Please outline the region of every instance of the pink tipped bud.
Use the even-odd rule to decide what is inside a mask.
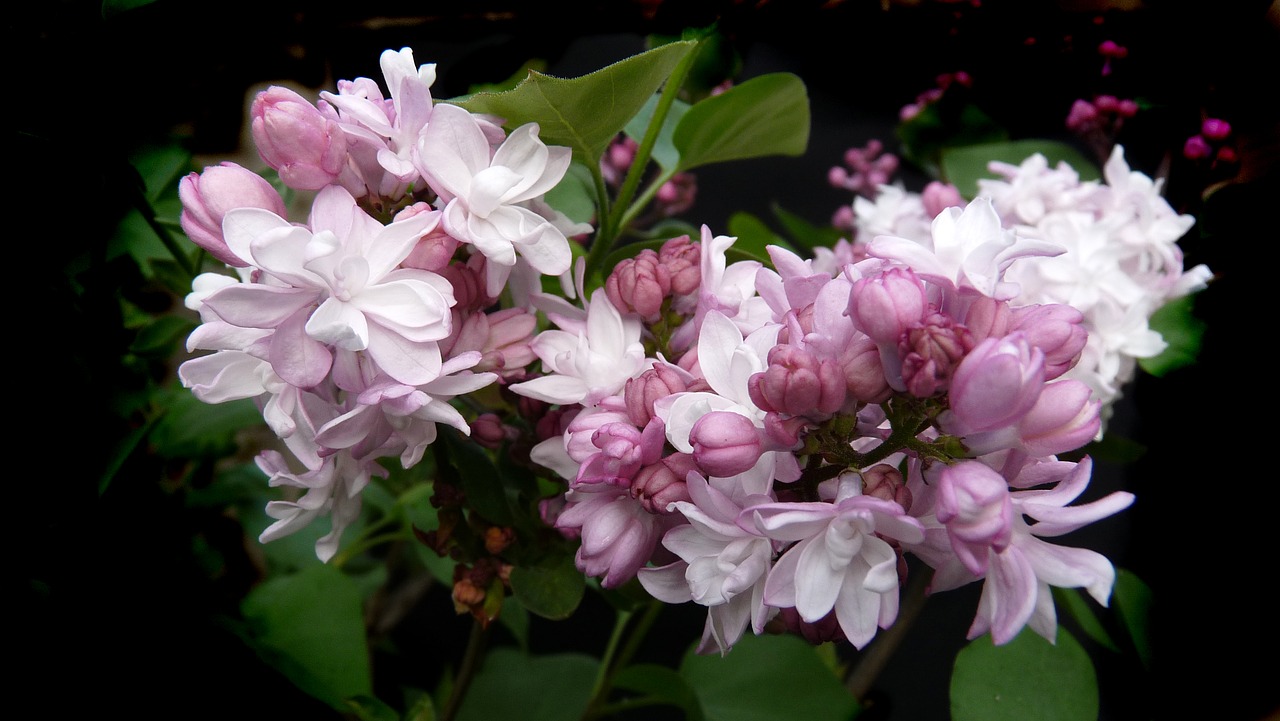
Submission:
[[[912,493],[907,487],[901,472],[889,464],[878,464],[861,472],[863,494],[881,499],[898,503],[905,511],[909,511],[912,501]]]
[[[1033,407],[1044,384],[1044,353],[1033,346],[1022,333],[1014,332],[1003,338],[989,338],[981,342],[960,362],[952,376],[949,391],[950,411],[960,423],[962,433],[987,431],[1016,424]]]
[[[1099,111],[1105,113],[1112,113],[1117,110],[1120,101],[1117,97],[1110,95],[1099,95],[1095,97],[1094,104]]]
[[[843,373],[833,361],[820,358],[800,347],[788,345],[777,345],[768,352],[768,369],[750,376],[748,387],[751,399],[762,410],[779,412],[793,416],[820,418],[836,412],[844,405],[846,390]]]
[[[1119,102],[1116,111],[1117,115],[1122,118],[1131,118],[1135,116],[1140,108],[1136,101],[1129,99],[1124,99]]]
[[[952,548],[963,565],[975,575],[986,573],[991,550],[999,552],[1007,548],[1012,536],[1013,508],[1007,482],[1000,474],[979,461],[962,461],[941,471],[937,485],[936,518],[945,525]]]
[[[1082,99],[1078,99],[1073,102],[1066,120],[1066,127],[1075,132],[1083,132],[1097,122],[1098,116],[1098,109],[1090,102]]]
[[[1020,307],[1010,312],[1010,331],[1016,330],[1025,333],[1030,343],[1045,354],[1045,380],[1052,380],[1060,376],[1077,363],[1088,339],[1088,333],[1083,325],[1084,316],[1077,308],[1061,304],[1045,304]]]
[[[630,490],[632,497],[637,499],[646,510],[655,514],[667,514],[673,512],[668,508],[673,502],[691,500],[685,479],[690,471],[696,471],[697,467],[692,456],[684,453],[673,453],[652,464],[645,466],[638,471],[632,481]]]
[[[653,416],[654,404],[657,400],[688,390],[684,377],[680,372],[666,365],[655,364],[638,376],[627,381],[624,388],[624,396],[628,418],[639,427],[645,427]]]
[[[958,188],[951,184],[938,181],[930,181],[922,191],[922,200],[926,213],[931,217],[935,217],[948,207],[963,207],[965,202]]]
[[[1045,385],[1035,405],[1018,425],[1018,434],[1024,450],[1032,456],[1044,456],[1060,454],[1075,450],[1094,440],[1101,427],[1100,401],[1092,399],[1090,388],[1083,383],[1072,379],[1066,379]]]
[[[222,230],[223,217],[232,209],[248,207],[264,209],[284,218],[286,210],[282,199],[270,183],[256,173],[231,162],[224,162],[217,166],[206,167],[201,174],[192,173],[180,180],[178,192],[183,208],[180,217],[181,227],[191,240],[224,263],[238,267],[246,267],[248,263],[234,254],[227,246]]]
[[[1215,118],[1210,118],[1203,121],[1201,130],[1201,134],[1206,138],[1212,141],[1219,142],[1223,141],[1231,134],[1232,130],[1231,125],[1227,121]]]
[[[871,403],[879,403],[888,399],[892,392],[884,373],[882,359],[877,345],[868,336],[860,335],[855,339],[841,356],[841,368],[845,379],[847,394],[860,402]]]
[[[459,242],[445,231],[441,224],[437,224],[434,228],[421,238],[402,263],[406,267],[438,272],[442,271],[451,261],[458,246]],[[431,212],[437,212],[425,203],[416,203],[395,216],[398,221],[404,219],[406,212],[424,206]]]
[[[255,96],[251,109],[251,133],[260,155],[269,166],[278,171],[284,183],[290,187],[302,190],[317,190],[334,182],[346,163],[346,138],[338,123],[323,116],[317,108],[296,92],[280,86],[273,86]]]
[[[492,449],[497,449],[510,437],[507,427],[502,423],[500,417],[492,413],[485,413],[477,417],[470,425],[470,437],[481,446]]]
[[[656,320],[660,316],[663,302],[671,290],[670,270],[660,262],[658,254],[652,250],[646,249],[636,256],[620,262],[608,276],[605,286],[606,294],[615,307],[624,312],[633,312],[650,321]]]
[[[955,324],[949,316],[933,313],[922,323],[907,330],[898,346],[902,364],[903,381],[908,392],[917,397],[928,397],[946,390],[955,367],[972,348],[974,344],[968,331],[963,325]]]
[[[1106,58],[1120,59],[1126,57],[1128,53],[1128,49],[1110,40],[1105,40],[1099,45],[1098,50],[1099,54]]]
[[[879,275],[860,279],[853,284],[846,314],[850,317],[855,327],[879,343],[896,344],[906,329],[921,321],[928,306],[923,282],[909,269],[893,268]]]
[[[695,422],[690,432],[690,442],[693,447],[693,457],[698,466],[706,475],[718,477],[730,477],[744,472],[752,468],[761,457],[761,441],[759,429],[746,416],[727,411],[713,411]]]
[[[1183,156],[1191,160],[1199,160],[1207,157],[1211,154],[1212,150],[1203,136],[1199,135],[1195,135],[1188,138],[1184,144]]]
[[[699,242],[691,240],[688,234],[667,240],[660,249],[658,254],[661,264],[666,267],[672,293],[678,295],[688,295],[694,292],[701,286],[701,246]]]

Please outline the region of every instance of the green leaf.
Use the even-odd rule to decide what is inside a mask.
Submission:
[[[154,205],[166,195],[176,197],[178,180],[191,171],[192,156],[186,149],[176,143],[144,145],[131,153],[129,159],[145,186],[146,199]]]
[[[458,480],[466,496],[468,506],[490,523],[507,526],[513,525],[513,515],[507,499],[507,492],[498,468],[482,447],[470,442],[451,428],[441,428],[439,433],[437,455],[446,455],[457,472]],[[444,458],[438,461],[444,466]]]
[[[1007,140],[1008,133],[976,105],[944,95],[943,100],[929,105],[910,119],[899,124],[897,130],[904,158],[934,177],[941,175],[941,158],[944,150],[982,143],[990,143]]]
[[[236,435],[245,429],[264,423],[261,412],[250,398],[217,404],[205,404],[183,388],[157,395],[156,402],[166,408],[166,412],[150,434],[150,441],[159,456],[165,458],[218,458],[229,455],[237,449]]]
[[[957,187],[964,197],[973,198],[979,191],[978,179],[991,179],[995,177],[988,167],[990,162],[997,161],[1018,165],[1036,153],[1043,155],[1051,167],[1057,167],[1059,162],[1064,162],[1076,171],[1082,181],[1098,180],[1101,176],[1096,166],[1074,147],[1060,142],[1045,140],[1021,140],[1017,141],[975,144],[944,149],[941,154],[942,177]]]
[[[583,654],[563,654],[530,656],[511,648],[497,648],[488,654],[479,672],[473,680],[457,717],[458,721],[492,721],[496,719],[518,719],[522,721],[578,721],[587,705],[599,664],[598,660]]]
[[[1100,645],[1112,651],[1119,652],[1119,648],[1114,642],[1098,618],[1081,590],[1058,587],[1053,587],[1053,596],[1059,608],[1066,611],[1084,633]]]
[[[564,214],[575,223],[588,223],[594,220],[596,215],[595,194],[590,171],[579,163],[573,163],[560,183],[545,194],[544,199],[547,204]]]
[[[1155,357],[1138,359],[1138,363],[1144,371],[1158,377],[1177,369],[1194,364],[1200,349],[1207,324],[1192,313],[1196,296],[1192,294],[1174,300],[1164,305],[1153,314],[1148,322],[1150,328],[1160,333],[1167,345],[1164,351]]]
[[[951,680],[950,691],[952,721],[1097,721],[1099,705],[1096,673],[1086,652],[1070,634],[1059,627],[1056,644],[1052,644],[1031,629],[1025,629],[1009,643],[996,647],[987,634],[971,642],[957,655]]]
[[[810,129],[810,113],[807,90],[802,80],[791,73],[773,73],[752,78],[719,95],[709,97],[691,107],[674,130],[673,142],[680,154],[679,169],[686,170],[713,163],[775,155],[800,156],[807,148]]]
[[[269,580],[252,590],[242,602],[241,610],[251,628],[250,643],[264,660],[283,673],[305,692],[337,708],[348,710],[347,700],[372,696],[369,657],[362,614],[361,593],[355,581],[341,572],[327,565],[315,565],[298,573]]]
[[[583,575],[576,567],[572,555],[556,556],[541,565],[527,566],[517,566],[511,570],[510,579],[512,591],[521,604],[532,613],[553,620],[567,619],[577,608],[585,592],[585,580]]]
[[[157,318],[140,330],[129,347],[130,352],[141,355],[168,356],[178,348],[182,340],[194,330],[197,324],[191,318],[168,315]]]
[[[674,99],[651,152],[652,159],[665,170],[674,170],[679,167],[680,155],[674,144],[673,137],[677,126],[691,106],[686,102]],[[657,105],[659,97],[654,94],[640,111],[624,128],[626,134],[638,143],[642,141]]]
[[[1153,596],[1150,587],[1133,573],[1124,569],[1117,569],[1112,601],[1141,661],[1146,669],[1151,667],[1151,650],[1149,620]]]
[[[746,634],[726,656],[696,654],[692,649],[685,656],[678,671],[698,697],[706,721],[790,721],[795,718],[810,721],[845,721],[853,716],[858,704],[815,651],[813,646],[795,635],[762,635]]]
[[[547,144],[571,147],[576,159],[590,166],[598,162],[604,149],[663,84],[680,61],[697,47],[696,41],[678,41],[648,50],[578,78],[562,79],[530,70],[528,77],[511,90],[496,93],[482,92],[453,102],[474,113],[489,113],[503,117],[509,130],[529,122],[539,122],[541,140]]]
[[[681,708],[685,713],[685,721],[702,721],[702,710],[695,691],[675,669],[655,664],[636,664],[623,669],[615,679],[614,684],[616,688],[638,693],[655,700]]]
[[[784,238],[778,235],[757,217],[749,213],[740,211],[733,214],[728,221],[728,235],[738,238],[725,253],[730,263],[736,260],[754,260],[768,264],[770,260],[767,249],[767,245],[777,245],[785,247],[789,245]]]

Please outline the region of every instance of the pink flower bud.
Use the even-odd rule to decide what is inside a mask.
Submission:
[[[1127,48],[1119,45],[1111,40],[1105,40],[1098,46],[1098,53],[1104,57],[1119,59],[1127,56],[1128,52]]]
[[[802,619],[795,607],[787,607],[779,610],[777,617],[778,621],[787,632],[800,636],[812,645],[818,645],[829,642],[839,643],[847,639],[834,611],[814,622],[807,622]]]
[[[1053,380],[1072,368],[1079,360],[1088,339],[1088,333],[1083,325],[1084,315],[1074,307],[1061,304],[1044,304],[1016,308],[1011,311],[1009,331],[1023,331],[1031,344],[1045,353],[1045,381]]]
[[[969,331],[975,344],[989,337],[1002,337],[1010,331],[1011,311],[1009,304],[1005,301],[1001,301],[985,296],[978,296],[969,306],[963,320],[965,326]]]
[[[1094,104],[1098,111],[1105,113],[1112,113],[1116,111],[1119,104],[1119,100],[1116,96],[1108,95],[1097,95],[1094,100]]]
[[[495,449],[499,448],[505,440],[509,438],[508,430],[501,421],[500,417],[493,413],[483,413],[470,423],[470,437],[478,444],[486,448]]]
[[[906,329],[921,321],[928,307],[924,284],[910,269],[892,268],[879,275],[859,279],[853,285],[846,314],[851,318],[854,326],[878,343],[896,344]]]
[[[451,236],[443,229],[442,224],[437,224],[434,228],[421,238],[410,253],[401,264],[406,267],[415,268],[436,272],[440,272],[449,265],[459,244],[458,240]],[[419,203],[406,209],[396,216],[397,221],[401,219],[405,212],[427,204]]]
[[[776,345],[768,352],[768,366],[765,371],[752,375],[748,381],[748,391],[753,402],[762,410],[779,412],[794,416],[817,417],[827,416],[837,411],[844,405],[846,392],[845,381],[842,370],[831,360],[821,359],[805,349],[789,345]]]
[[[690,431],[690,442],[693,447],[693,457],[698,466],[706,475],[718,477],[730,477],[746,471],[753,467],[761,456],[760,430],[745,416],[727,411],[713,411],[696,421]]]
[[[1236,150],[1230,146],[1224,146],[1219,149],[1215,157],[1216,161],[1225,164],[1235,164],[1238,160],[1238,156]]]
[[[629,418],[638,427],[645,427],[653,416],[654,403],[659,399],[688,390],[684,377],[679,371],[662,364],[655,364],[638,376],[627,381],[624,388],[624,398]]]
[[[1082,99],[1078,99],[1073,102],[1066,120],[1066,127],[1075,132],[1083,132],[1098,120],[1098,110],[1091,102]]]
[[[1055,455],[1078,449],[1093,440],[1101,427],[1100,401],[1091,399],[1091,388],[1078,381],[1066,379],[1054,383],[1046,384],[1033,408],[1021,421],[1018,426],[1019,437],[1025,451],[1033,456]]]
[[[909,511],[912,501],[912,496],[900,471],[890,465],[881,463],[861,472],[863,495],[871,496],[877,498],[898,503],[905,511]]]
[[[1195,135],[1188,138],[1184,144],[1183,153],[1184,157],[1191,160],[1197,160],[1205,158],[1209,156],[1212,150],[1202,135]]]
[[[1202,122],[1201,134],[1209,140],[1217,142],[1223,141],[1231,134],[1232,130],[1231,125],[1227,121],[1215,118],[1208,118]]]
[[[642,432],[628,423],[609,422],[600,426],[591,436],[591,442],[599,450],[582,463],[574,485],[601,483],[619,486],[630,486],[632,477],[641,467]]]
[[[1044,384],[1044,353],[1031,345],[1023,333],[1015,332],[1001,338],[988,338],[977,345],[960,363],[953,374],[949,390],[950,411],[963,427],[962,433],[987,431],[1016,424],[1033,407]]]
[[[222,262],[235,267],[244,267],[249,264],[230,251],[223,236],[222,221],[227,212],[233,209],[247,207],[264,209],[284,218],[286,210],[282,199],[270,183],[257,174],[234,163],[224,162],[219,165],[206,167],[201,174],[191,173],[180,181],[178,190],[183,209],[180,215],[181,227],[191,240]]]
[[[1131,118],[1135,116],[1140,108],[1136,101],[1129,99],[1122,99],[1119,103],[1116,110],[1117,115],[1123,118]]]
[[[631,495],[638,500],[648,512],[658,514],[672,513],[667,507],[673,502],[691,500],[685,479],[690,471],[696,471],[697,467],[692,456],[684,453],[673,453],[652,464],[643,467],[635,475],[631,484]]]
[[[649,321],[656,321],[661,314],[663,302],[671,290],[670,269],[660,262],[658,254],[652,250],[644,249],[636,256],[620,262],[608,276],[605,286],[606,294],[615,307],[624,312],[634,312]]]
[[[316,107],[294,91],[278,86],[272,86],[256,96],[251,107],[251,133],[260,155],[269,166],[278,171],[284,183],[290,187],[302,190],[317,190],[331,184],[337,179],[347,160],[345,135],[338,123],[324,117]]]
[[[990,550],[1000,552],[1008,546],[1012,535],[1013,506],[1006,481],[1000,474],[979,461],[963,461],[944,469],[938,476],[936,518],[947,526],[947,534],[952,548],[963,565],[975,575],[982,575],[987,571]]]
[[[879,403],[888,399],[892,392],[884,373],[881,357],[877,346],[868,336],[858,335],[841,356],[841,367],[849,396],[866,403]]]
[[[955,324],[950,317],[933,312],[924,322],[907,330],[898,346],[902,364],[903,381],[908,392],[917,397],[925,398],[947,390],[955,365],[971,350],[974,344],[968,331],[963,325]]]
[[[688,295],[698,290],[701,282],[701,251],[699,242],[691,240],[688,234],[667,240],[659,250],[659,260],[667,269],[671,293],[678,295]]]
[[[922,192],[922,202],[926,212],[931,218],[935,217],[948,207],[964,207],[965,202],[957,186],[939,181],[930,181]]]

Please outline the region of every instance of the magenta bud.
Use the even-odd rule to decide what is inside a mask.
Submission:
[[[248,207],[264,209],[283,217],[287,214],[280,196],[267,180],[252,171],[230,162],[224,162],[219,165],[206,167],[202,173],[192,173],[180,180],[178,190],[183,209],[180,215],[181,227],[191,240],[221,261],[234,267],[246,267],[249,263],[232,253],[225,241],[222,230],[222,221],[227,212],[234,209]]]
[[[1231,125],[1227,121],[1215,118],[1208,118],[1202,122],[1201,134],[1210,141],[1220,142],[1224,140],[1231,134],[1232,130]]]
[[[1219,149],[1215,157],[1218,162],[1226,164],[1235,164],[1238,160],[1238,156],[1236,150],[1229,146],[1225,146]]]
[[[1131,118],[1136,115],[1139,109],[1137,102],[1131,99],[1124,99],[1119,102],[1116,111],[1117,115],[1123,118]]]
[[[1098,50],[1099,54],[1108,58],[1120,59],[1126,57],[1128,53],[1128,49],[1110,40],[1105,40],[1099,45]]]
[[[1209,145],[1203,136],[1199,135],[1195,135],[1188,138],[1184,144],[1183,156],[1191,160],[1198,160],[1208,157],[1212,151]]]
[[[881,463],[861,472],[863,495],[871,496],[877,498],[898,503],[905,511],[909,511],[912,501],[912,496],[900,471],[890,465]]]
[[[974,344],[968,331],[963,325],[956,324],[947,316],[934,312],[923,322],[907,330],[898,345],[899,355],[902,359],[902,369],[903,381],[907,391],[917,397],[928,397],[946,390],[955,367],[972,348]]]
[[[1082,131],[1097,121],[1098,115],[1098,111],[1096,107],[1088,101],[1082,99],[1078,99],[1073,102],[1066,120],[1066,125],[1068,129],[1075,131]]]
[[[490,413],[483,413],[470,423],[470,437],[478,444],[486,448],[495,449],[499,448],[508,437],[507,429],[496,414]]]
[[[690,432],[690,442],[693,447],[693,457],[698,466],[706,475],[724,478],[742,473],[752,468],[761,456],[761,444],[760,431],[748,417],[728,411],[712,411],[695,422]]]
[[[1100,111],[1106,113],[1112,113],[1116,111],[1119,105],[1119,99],[1111,95],[1097,95],[1094,100],[1094,106]]]

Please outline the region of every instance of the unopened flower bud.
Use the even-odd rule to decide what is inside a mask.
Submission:
[[[910,510],[912,496],[901,473],[891,465],[881,463],[861,472],[863,494],[884,500],[896,502],[906,511]]]
[[[848,395],[863,403],[879,403],[888,399],[892,392],[885,375],[881,358],[877,345],[867,336],[859,335],[851,343],[842,356],[841,368],[844,376]]]
[[[667,268],[671,293],[678,295],[688,295],[698,290],[701,282],[701,251],[699,242],[691,240],[688,234],[667,240],[658,252],[660,262]]]
[[[684,377],[680,372],[664,364],[655,364],[638,376],[627,380],[624,389],[624,398],[629,418],[638,427],[645,427],[653,416],[654,404],[659,399],[688,390]]]
[[[879,275],[859,279],[853,285],[846,314],[851,318],[854,326],[878,343],[896,344],[906,329],[921,321],[928,307],[924,284],[910,269],[892,268]]]
[[[1072,379],[1064,379],[1044,386],[1035,405],[1018,424],[1018,435],[1025,451],[1034,456],[1056,455],[1080,448],[1094,439],[1101,427],[1100,401],[1093,399],[1091,389],[1083,383]]]
[[[267,164],[278,172],[285,185],[300,190],[317,190],[331,184],[337,179],[347,160],[345,134],[335,121],[325,118],[314,105],[292,90],[278,86],[273,86],[255,96],[251,109],[251,133],[260,155]]]
[[[1199,135],[1195,135],[1188,138],[1184,144],[1183,153],[1184,157],[1191,160],[1197,160],[1205,158],[1211,154],[1212,150],[1203,136]]]
[[[1095,124],[1098,119],[1098,110],[1092,103],[1083,99],[1076,99],[1071,106],[1066,122],[1066,127],[1074,132],[1084,132]]]
[[[1203,121],[1201,129],[1201,134],[1209,140],[1217,142],[1224,141],[1232,133],[1232,128],[1229,122],[1215,118],[1209,118]]]
[[[656,514],[667,514],[671,512],[668,508],[670,504],[679,501],[689,501],[690,497],[685,480],[689,472],[697,470],[696,463],[691,455],[683,453],[674,453],[663,458],[657,462],[643,467],[635,475],[631,484],[631,495],[638,500],[647,511]]]
[[[972,348],[974,344],[968,331],[963,325],[955,324],[949,316],[933,313],[922,323],[907,330],[899,344],[899,354],[902,359],[903,383],[912,395],[923,398],[945,391],[949,386],[951,376],[956,366]]]
[[[999,473],[979,461],[963,461],[945,468],[938,476],[936,518],[945,525],[952,548],[963,565],[975,575],[986,573],[991,549],[999,553],[1007,547],[1012,537],[1013,508],[1007,482]]]
[[[230,210],[247,207],[264,209],[283,217],[287,214],[280,196],[267,180],[255,173],[234,163],[224,162],[219,165],[206,167],[202,173],[192,173],[180,180],[178,191],[183,207],[180,217],[181,227],[191,240],[222,262],[235,267],[245,267],[249,263],[234,254],[227,246],[222,229],[223,218]]]
[[[935,217],[948,207],[963,207],[965,202],[958,188],[951,184],[938,181],[930,181],[923,190],[921,198],[925,210],[929,217]]]
[[[962,360],[953,373],[949,390],[950,411],[963,427],[962,433],[987,431],[1011,425],[1019,421],[1033,407],[1044,384],[1044,353],[1031,345],[1023,333],[1015,332],[1003,338],[989,338],[981,342]]]
[[[769,351],[767,370],[751,376],[748,381],[748,390],[751,398],[758,408],[767,411],[776,411],[794,416],[826,416],[839,410],[845,402],[846,388],[842,371],[832,360],[820,358],[802,347],[788,345],[776,345]]]
[[[709,476],[728,477],[742,473],[753,467],[761,456],[760,430],[746,416],[727,411],[714,411],[697,420],[690,430],[690,442],[693,447],[693,457],[699,468]]]
[[[637,256],[620,261],[605,281],[606,294],[615,307],[624,312],[634,312],[649,321],[656,320],[660,315],[664,299],[671,291],[670,270],[660,262],[658,254],[650,249],[644,249]]]
[[[1011,311],[1009,331],[1022,331],[1031,344],[1042,351],[1045,356],[1045,381],[1053,380],[1072,368],[1079,360],[1088,339],[1088,334],[1083,324],[1084,316],[1077,308],[1061,304],[1043,304],[1016,308]]]
[[[508,430],[501,421],[500,417],[493,413],[483,413],[470,423],[470,437],[481,446],[492,449],[499,448],[508,437]]]
[[[445,231],[441,224],[437,224],[434,228],[422,237],[402,263],[404,267],[416,268],[439,273],[449,265],[458,246],[459,242]],[[396,215],[396,220],[403,220],[405,212],[428,204],[418,203]]]
[[[484,537],[484,547],[487,552],[494,555],[498,555],[509,546],[515,539],[515,534],[512,528],[492,526],[485,530]]]

